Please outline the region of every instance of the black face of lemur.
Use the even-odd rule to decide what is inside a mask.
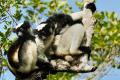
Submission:
[[[21,26],[17,28],[15,32],[16,32],[18,36],[25,36],[30,34],[31,33],[30,30],[30,25],[28,21],[24,21],[24,22]]]
[[[85,6],[86,9],[90,9],[92,12],[93,14],[96,10],[96,7],[94,3],[90,3]]]

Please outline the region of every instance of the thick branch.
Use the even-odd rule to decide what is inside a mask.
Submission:
[[[97,80],[102,77],[106,75],[103,75],[107,73],[106,68],[107,70],[108,66],[110,66],[114,60],[113,60],[118,53],[120,53],[115,49],[117,48],[113,47],[112,50],[109,51],[109,53],[103,62],[104,63],[101,63],[96,71],[90,75],[90,78],[89,76],[87,80]]]

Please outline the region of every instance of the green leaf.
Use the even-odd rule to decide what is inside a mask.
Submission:
[[[3,58],[2,61],[2,66],[7,66],[7,60]]]
[[[20,10],[16,10],[16,13],[14,14],[14,18],[19,21],[20,20],[22,15]]]
[[[76,0],[76,4],[81,10],[83,8],[84,4],[83,2],[77,1]]]
[[[58,1],[58,7],[62,9],[67,3],[67,1]]]
[[[104,13],[105,12],[96,12],[94,15],[94,17],[98,20],[103,20],[105,18]]]
[[[46,7],[41,7],[39,11],[39,13],[41,13],[45,11],[46,9]]]
[[[12,29],[13,28],[8,28],[6,32],[5,31],[5,36],[8,37],[11,35]]]
[[[3,37],[5,37],[4,33],[0,32],[0,36]]]

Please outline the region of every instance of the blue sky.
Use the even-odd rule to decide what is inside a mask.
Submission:
[[[109,12],[113,11],[119,14],[117,15],[120,15],[120,0],[97,0],[96,2],[97,10],[100,11],[109,11]],[[120,80],[120,70],[116,69],[111,69],[108,73],[107,75],[106,75],[102,78],[99,80]],[[14,78],[12,74],[8,71],[3,75],[2,76],[0,79],[1,80],[5,79],[8,80],[14,80]],[[68,0],[69,2],[73,7],[74,12],[80,11],[78,10],[80,9],[78,9],[74,6],[75,4],[71,1],[75,1],[73,0]]]

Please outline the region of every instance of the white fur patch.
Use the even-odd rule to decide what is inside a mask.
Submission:
[[[47,24],[43,23],[39,25],[38,24],[37,29],[38,31],[42,30]]]
[[[13,61],[15,62],[19,62],[18,57],[18,56],[19,46],[13,56]]]
[[[23,33],[19,31],[18,34],[18,36],[23,36]]]

